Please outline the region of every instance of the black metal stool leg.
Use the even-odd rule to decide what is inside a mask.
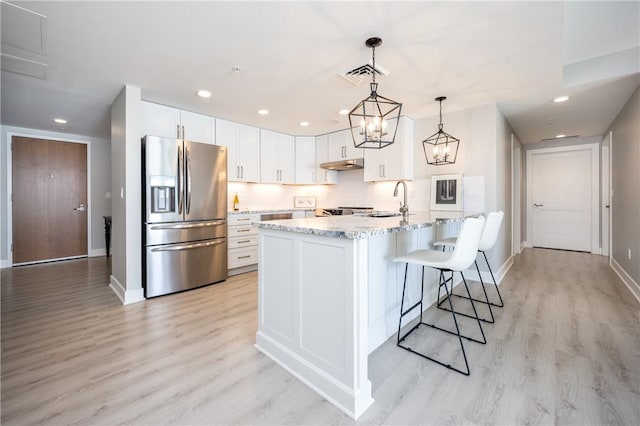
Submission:
[[[461,335],[457,321],[455,312],[453,309],[449,290],[445,284],[449,281],[453,282],[452,279],[445,279],[444,272],[440,269],[439,288],[444,286],[451,310],[452,317],[455,325],[456,333],[436,326],[435,325],[422,322],[422,307],[424,283],[424,265],[422,268],[422,278],[421,289],[422,289],[420,301],[405,311],[404,310],[404,299],[406,287],[408,264],[405,268],[405,274],[403,288],[403,292],[398,330],[397,346],[456,372],[468,376],[470,371],[462,339],[464,336]],[[457,336],[459,341],[465,364],[466,371],[457,368],[412,349],[413,348],[400,344],[414,331],[421,325],[426,325]],[[420,306],[420,321],[407,332],[403,335],[400,334],[402,321],[403,316],[407,315],[413,308]]]
[[[490,273],[497,293],[500,301],[500,305],[491,303],[493,306],[500,307],[504,307],[504,303],[502,298],[495,278],[489,263],[485,252],[483,250],[482,252],[484,257]]]
[[[485,301],[473,298],[469,296],[461,295],[453,293],[453,288],[450,295],[474,301],[480,303],[487,305],[489,310],[490,315],[490,319],[479,318],[480,321],[491,324],[495,323],[495,319],[488,296],[486,291],[485,284],[483,280],[478,266],[477,261],[475,261],[476,270],[480,278],[480,282],[485,296]],[[440,295],[438,293],[438,308],[444,310],[449,310],[445,307],[441,306],[444,301],[439,299]],[[456,311],[457,314],[463,316],[474,319],[478,318],[462,312]]]

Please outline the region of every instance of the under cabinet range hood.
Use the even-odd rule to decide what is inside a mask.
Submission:
[[[358,158],[356,159],[348,159],[330,162],[322,163],[320,165],[321,168],[329,170],[333,170],[342,171],[347,170],[362,169],[364,166],[364,158]]]

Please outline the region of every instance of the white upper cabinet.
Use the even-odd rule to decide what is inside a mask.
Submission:
[[[227,146],[227,167],[228,171],[227,175],[228,181],[239,182],[260,182],[260,132],[258,128],[224,120],[216,119],[216,140],[219,145]]]
[[[382,149],[364,149],[364,180],[372,182],[381,181],[413,180],[414,175],[414,122],[409,118],[404,116],[400,118],[400,123],[397,130],[396,139],[394,143]]]
[[[142,103],[142,135],[152,135],[170,138],[185,139],[197,142],[215,144],[215,118],[162,105],[144,101]]]
[[[293,136],[266,130],[260,130],[260,161],[261,177],[260,182],[265,183],[272,183],[291,184],[295,183],[295,163],[294,140]]]
[[[315,184],[316,166],[316,144],[315,137],[295,137],[295,184]]]
[[[319,164],[328,162],[328,153],[329,149],[328,144],[328,135],[323,135],[315,137],[315,159],[316,165],[315,184],[338,184],[338,171],[322,169]]]
[[[347,159],[363,158],[364,153],[362,148],[355,148],[352,138],[350,129],[340,131],[328,134],[328,161],[337,161]]]

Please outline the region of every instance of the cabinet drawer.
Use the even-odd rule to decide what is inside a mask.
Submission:
[[[231,238],[235,237],[252,236],[257,234],[257,228],[249,224],[242,226],[228,226],[228,237]]]
[[[229,226],[244,225],[249,225],[255,222],[260,221],[260,214],[229,214],[228,217],[227,222]]]
[[[258,261],[258,246],[253,247],[230,249],[228,251],[228,269],[249,265],[256,264]]]
[[[256,235],[249,235],[247,236],[229,238],[228,245],[229,249],[257,246],[258,240]]]

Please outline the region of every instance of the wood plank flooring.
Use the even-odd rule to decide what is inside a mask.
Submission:
[[[352,424],[356,423],[255,349],[257,274],[238,275],[220,284],[123,307],[108,287],[110,264],[106,258],[79,260],[1,270],[1,344],[1,424],[6,425],[48,424],[135,425],[181,424]],[[472,376],[465,377],[397,348],[393,337],[370,356],[369,370],[375,404],[358,419],[359,424],[496,424],[640,425],[640,305],[607,265],[604,257],[587,254],[530,248],[520,255],[500,287],[506,306],[495,310],[496,324],[484,326],[488,344],[466,343]],[[423,337],[436,355],[453,358],[459,355],[455,339],[430,329]],[[426,316],[446,323],[448,313],[431,307]],[[474,333],[473,322],[462,321],[463,330]],[[472,292],[477,293],[480,285],[473,283]],[[468,302],[455,300],[460,309]]]

